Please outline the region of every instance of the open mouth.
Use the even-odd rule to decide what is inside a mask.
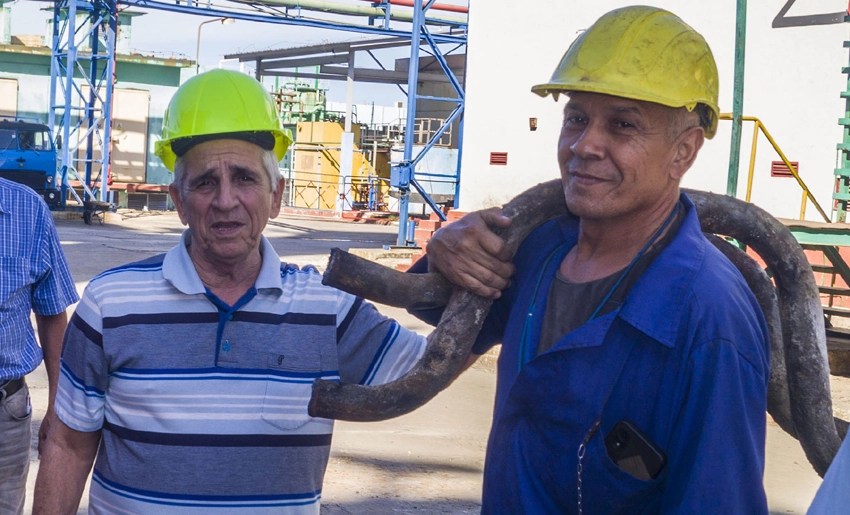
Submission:
[[[217,222],[212,225],[212,229],[217,233],[222,234],[226,234],[234,232],[240,229],[243,224],[236,222],[224,221],[226,222]]]

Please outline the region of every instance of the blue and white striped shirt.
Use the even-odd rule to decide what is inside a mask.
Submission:
[[[304,269],[282,263],[269,242],[262,238],[263,265],[253,288],[231,307],[205,289],[186,250],[187,232],[179,245],[165,254],[105,272],[90,282],[70,322],[65,341],[55,413],[71,428],[86,432],[103,430],[90,488],[89,510],[92,515],[121,513],[169,515],[220,513],[298,515],[318,515],[324,471],[329,457],[333,421],[308,415],[312,382],[318,378],[364,384],[384,384],[406,373],[423,354],[427,341],[379,314],[369,302],[321,284],[321,276],[312,266]]]
[[[43,354],[36,341],[29,314],[34,311],[38,315],[54,315],[64,312],[68,306],[79,300],[51,215],[44,201],[31,188],[0,178],[0,383],[22,377],[36,368],[42,360]]]

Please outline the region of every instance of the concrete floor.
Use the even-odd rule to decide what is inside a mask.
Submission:
[[[433,513],[452,514],[478,513],[484,455],[495,387],[495,375],[492,367],[475,366],[427,405],[413,413],[390,421],[366,424],[337,422],[324,488],[322,513],[329,515],[372,513],[381,514]],[[166,251],[177,243],[182,227],[174,213],[137,213],[125,213],[123,221],[87,226],[78,220],[57,220],[59,234],[80,292],[91,278],[106,269]],[[367,225],[282,216],[270,222],[266,234],[284,261],[325,267],[329,248],[366,248],[395,243],[396,226]],[[768,425],[765,482],[770,510],[776,514],[804,514],[821,481],[808,463],[798,443],[771,421]],[[45,373],[41,368],[29,377],[36,430],[45,414],[47,387]],[[836,414],[846,419],[850,414],[850,379],[833,377],[832,384]],[[427,334],[431,328],[397,309],[381,306],[382,311],[414,330]],[[38,465],[34,440],[27,509],[28,514]],[[85,495],[79,513],[86,513]]]

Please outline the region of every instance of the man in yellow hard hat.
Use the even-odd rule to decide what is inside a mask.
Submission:
[[[572,43],[549,82],[532,88],[539,95],[567,96],[557,154],[566,203],[573,215],[547,222],[526,239],[511,262],[500,239],[488,227],[509,225],[498,209],[474,213],[437,232],[427,247],[428,266],[481,295],[497,298],[473,350],[480,355],[501,341],[494,417],[485,466],[482,514],[641,513],[767,513],[763,482],[768,365],[767,329],[760,308],[737,269],[703,237],[693,203],[679,189],[680,180],[694,162],[705,139],[716,134],[718,83],[715,61],[703,37],[671,12],[649,7],[627,7],[607,13]]]
[[[323,478],[329,455],[333,421],[308,416],[312,382],[318,378],[377,385],[400,377],[422,354],[426,340],[378,314],[373,305],[322,284],[316,269],[283,263],[262,233],[268,219],[278,216],[284,184],[277,167],[292,139],[280,127],[271,97],[257,80],[237,72],[214,70],[192,78],[177,90],[164,117],[163,139],[157,143],[157,154],[175,174],[169,190],[182,222],[188,226],[178,245],[167,253],[108,271],[91,281],[71,321],[65,339],[55,420],[44,447],[35,493],[34,514],[75,513],[95,456],[89,500],[90,513],[177,514],[239,513],[318,514]]]

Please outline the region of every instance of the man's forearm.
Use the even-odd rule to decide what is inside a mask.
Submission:
[[[91,433],[75,431],[56,418],[54,414],[48,414],[55,419],[51,421],[51,430],[44,444],[33,498],[33,515],[72,515],[76,513],[89,472],[92,466],[100,439],[101,431],[96,431]]]
[[[45,368],[47,372],[49,393],[48,400],[48,409],[52,410],[58,383],[61,356],[64,333],[67,325],[67,316],[66,311],[55,315],[35,315],[38,334],[44,357]]]

